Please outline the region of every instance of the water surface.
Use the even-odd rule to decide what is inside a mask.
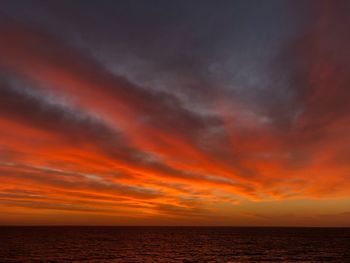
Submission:
[[[0,227],[0,262],[154,262],[350,262],[350,228],[253,228],[207,227]]]

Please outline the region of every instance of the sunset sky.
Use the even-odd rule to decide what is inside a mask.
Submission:
[[[216,0],[141,1],[133,0],[99,1],[29,1],[1,0],[0,5],[0,224],[30,225],[35,224],[112,225],[212,225],[265,226],[269,225],[304,226],[350,226],[350,0],[289,0],[246,1]]]

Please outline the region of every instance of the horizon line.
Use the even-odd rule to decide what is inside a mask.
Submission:
[[[0,227],[112,227],[123,227],[127,228],[134,227],[139,227],[150,228],[155,227],[160,228],[164,227],[173,228],[350,228],[350,226],[298,226],[292,225],[276,226],[278,225],[262,226],[256,225],[252,226],[224,225],[88,225],[70,224],[64,225],[66,224],[49,224],[47,225],[43,224],[23,225],[15,224],[1,225],[0,223]]]

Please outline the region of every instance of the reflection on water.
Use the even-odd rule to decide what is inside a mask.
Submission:
[[[330,228],[254,228],[168,227],[0,227],[0,262],[7,262],[154,262],[272,262],[350,262],[350,229]]]

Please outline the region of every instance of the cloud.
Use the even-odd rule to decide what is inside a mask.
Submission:
[[[259,202],[269,200],[284,202],[289,199],[349,197],[348,163],[349,133],[349,44],[347,1],[340,1],[334,4],[329,1],[301,3],[290,1],[272,1],[263,4],[258,1],[228,1],[213,5],[210,1],[166,4],[160,1],[147,3],[119,2],[85,3],[81,12],[81,2],[65,1],[27,4],[13,1],[0,4],[4,16],[1,20],[0,66],[0,176],[3,180],[0,185],[1,204],[16,207],[109,213],[125,211],[131,215],[191,218],[210,220],[215,212],[227,206],[222,219],[244,201]],[[269,213],[250,212],[246,215],[265,215],[270,218]]]

